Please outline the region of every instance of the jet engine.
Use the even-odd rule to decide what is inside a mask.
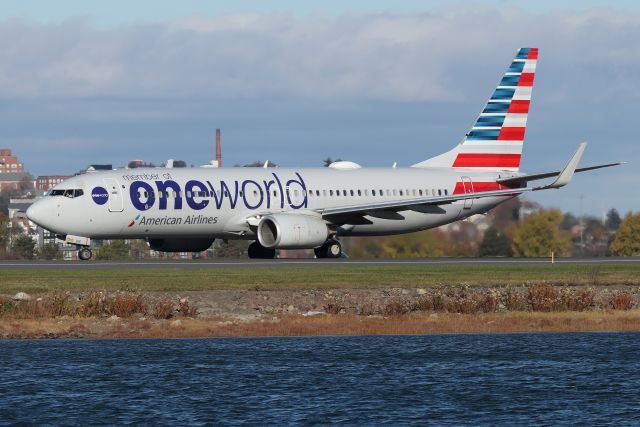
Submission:
[[[325,222],[319,218],[314,217],[302,214],[280,213],[265,215],[258,224],[257,232],[259,243],[266,248],[290,249],[303,248],[312,248],[317,247],[325,243],[329,235],[329,231]]]
[[[152,250],[164,252],[199,252],[207,250],[214,242],[214,238],[168,238],[166,239],[148,239],[149,246]]]

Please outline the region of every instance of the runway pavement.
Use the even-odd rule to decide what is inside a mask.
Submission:
[[[330,265],[359,266],[368,265],[372,266],[399,265],[471,265],[502,264],[527,264],[531,265],[542,264],[551,264],[551,258],[428,258],[424,259],[286,259],[264,260],[230,260],[226,259],[204,260],[156,261],[34,261],[20,260],[0,261],[0,271],[10,269],[115,269],[119,268],[134,269],[181,268],[210,268],[233,267],[241,268],[260,267],[268,267],[279,268],[297,266],[315,266]],[[640,264],[640,257],[600,257],[598,258],[556,258],[554,262],[558,264]]]

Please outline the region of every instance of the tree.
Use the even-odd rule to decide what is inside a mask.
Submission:
[[[565,213],[561,222],[560,227],[564,230],[571,230],[571,228],[575,226],[580,224],[580,221],[571,213]]]
[[[402,235],[390,236],[380,239],[381,256],[385,258],[399,258],[432,257],[441,256],[445,254],[442,248],[442,243],[444,239],[444,233],[439,230],[429,230],[429,231],[413,233]]]
[[[618,212],[614,207],[607,212],[606,216],[605,225],[608,230],[613,231],[617,231],[621,224],[622,220]]]
[[[96,253],[96,260],[123,260],[129,258],[129,247],[127,243],[123,240],[113,240],[99,248]]]
[[[478,250],[478,256],[482,257],[493,256],[499,256],[508,257],[512,256],[511,241],[506,233],[498,231],[495,227],[490,227],[485,233]]]
[[[543,257],[550,256],[552,252],[557,256],[563,256],[570,254],[571,244],[571,240],[570,235],[559,228],[563,220],[563,216],[559,210],[541,210],[530,215],[511,229],[511,238],[514,255],[528,257]]]
[[[129,246],[130,254],[133,259],[146,259],[149,252],[149,246],[145,240],[141,239],[137,239],[130,242]]]
[[[21,259],[33,259],[35,256],[35,242],[30,236],[26,235],[20,235],[14,239],[12,246],[12,251],[15,256]]]
[[[54,244],[48,244],[43,246],[43,247],[38,253],[38,258],[44,260],[53,260],[61,258],[61,252],[59,249],[58,245]]]
[[[241,240],[234,240],[228,241],[220,240],[215,244],[214,253],[215,258],[242,258],[246,257],[249,242]]]
[[[6,252],[9,241],[10,233],[9,224],[9,220],[8,216],[1,212],[0,213],[0,256],[6,255]]]
[[[617,232],[609,248],[610,254],[617,256],[636,256],[640,255],[640,213],[636,214],[628,213],[621,223]]]

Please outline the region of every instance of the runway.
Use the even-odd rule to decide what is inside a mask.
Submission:
[[[530,265],[551,264],[551,258],[428,258],[424,259],[285,259],[263,260],[231,260],[227,259],[164,261],[38,261],[20,260],[0,261],[0,271],[10,269],[127,269],[189,268],[240,268],[263,267],[283,268],[301,266],[358,266],[428,265],[484,265],[515,264]],[[595,258],[559,258],[554,259],[555,264],[595,265],[602,264],[640,264],[640,257],[599,257]]]

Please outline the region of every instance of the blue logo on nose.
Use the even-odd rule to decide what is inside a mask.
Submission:
[[[109,196],[107,191],[105,188],[98,186],[93,189],[91,195],[93,200],[96,204],[101,205],[105,204],[108,200]]]

